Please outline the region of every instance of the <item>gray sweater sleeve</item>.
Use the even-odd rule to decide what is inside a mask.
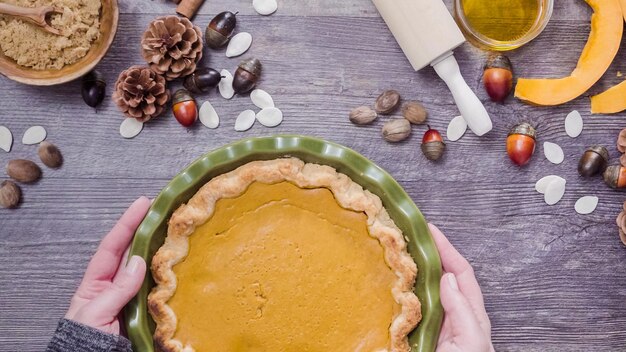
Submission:
[[[108,334],[97,329],[66,319],[61,319],[54,335],[47,348],[46,352],[132,352],[131,342],[126,338],[119,335]]]

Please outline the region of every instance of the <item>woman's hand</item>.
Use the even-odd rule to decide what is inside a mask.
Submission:
[[[491,324],[485,309],[481,290],[474,275],[473,269],[466,259],[454,248],[439,229],[430,223],[429,227],[434,239],[440,255],[445,273],[442,277],[440,284],[440,295],[445,314],[443,323],[438,342],[437,352],[487,352],[494,351],[491,341]]]
[[[72,300],[65,318],[93,327],[108,333],[120,334],[120,323],[118,316],[123,308],[137,293],[143,281],[146,271],[146,264],[142,257],[134,256],[126,263],[129,246],[136,229],[146,214],[151,204],[149,198],[141,197],[134,202],[124,214],[108,235],[104,237],[88,266],[82,281]]]

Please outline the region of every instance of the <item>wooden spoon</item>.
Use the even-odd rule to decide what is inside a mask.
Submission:
[[[57,35],[61,35],[60,31],[52,26],[48,21],[50,19],[50,15],[56,13],[61,15],[62,11],[52,6],[46,6],[30,8],[17,6],[4,3],[0,3],[0,14],[15,16],[39,26],[48,32]]]

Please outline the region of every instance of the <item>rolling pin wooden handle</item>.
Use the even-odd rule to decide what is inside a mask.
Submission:
[[[479,136],[484,135],[492,129],[492,122],[487,111],[482,103],[467,84],[461,74],[458,64],[451,51],[443,55],[431,64],[441,79],[445,82],[452,94],[456,104],[461,114],[467,123],[472,132]]]
[[[199,8],[204,2],[206,0],[182,0],[178,5],[176,11],[177,13],[190,19],[194,16]]]

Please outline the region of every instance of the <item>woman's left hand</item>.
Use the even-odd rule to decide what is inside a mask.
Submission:
[[[73,297],[65,318],[99,329],[107,333],[120,334],[120,323],[118,316],[125,305],[135,296],[142,284],[146,271],[146,264],[143,258],[135,255],[126,262],[129,246],[135,231],[145,216],[151,204],[150,200],[145,197],[141,197],[132,204],[109,233],[105,236],[91,260],[80,285]]]

